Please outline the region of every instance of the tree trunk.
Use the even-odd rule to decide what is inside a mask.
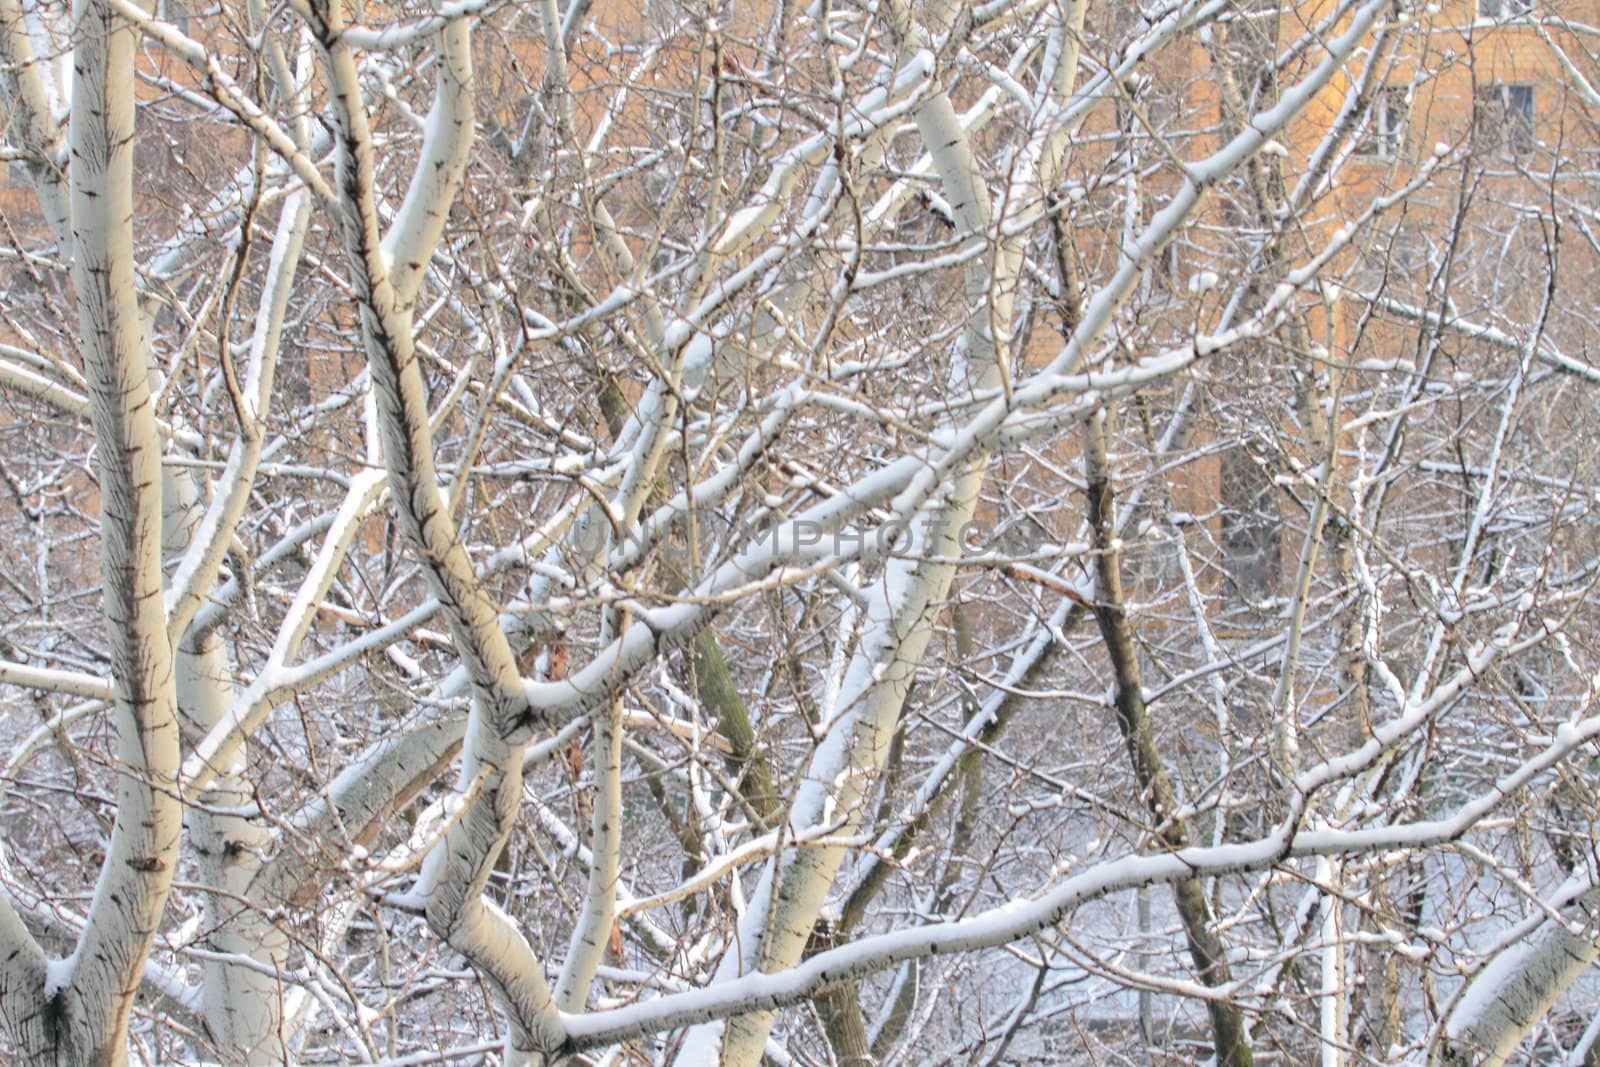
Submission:
[[[1557,998],[1592,965],[1600,951],[1600,943],[1595,932],[1600,919],[1600,889],[1590,888],[1561,910],[1563,921],[1543,920],[1530,933],[1507,947],[1472,979],[1452,1010],[1435,1053],[1437,1067],[1493,1067],[1505,1063],[1531,1029],[1543,1018]],[[1574,933],[1567,923],[1581,924],[1582,932]]]
[[[1122,591],[1120,555],[1114,535],[1114,515],[1104,414],[1098,413],[1090,418],[1084,427],[1084,462],[1096,578],[1095,614],[1115,677],[1114,706],[1136,779],[1150,815],[1152,828],[1164,847],[1176,851],[1189,845],[1186,825],[1172,818],[1178,807],[1177,795],[1160,755],[1146,709],[1132,628],[1126,613]],[[1211,927],[1212,917],[1202,881],[1191,879],[1173,883],[1173,892],[1198,978],[1206,985],[1216,989],[1233,981],[1222,944]],[[1231,1067],[1250,1067],[1252,1056],[1248,1032],[1238,1005],[1222,999],[1207,1000],[1218,1063]]]

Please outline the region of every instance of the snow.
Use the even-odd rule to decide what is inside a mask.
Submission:
[[[928,75],[933,71],[931,53],[920,73],[907,66],[888,89],[855,103],[850,96],[861,82],[851,78],[850,94],[843,79],[834,82],[832,98],[840,107],[826,110],[838,124],[784,134],[762,163],[764,170],[729,175],[727,189],[759,189],[748,201],[708,208],[700,242],[676,245],[671,271],[655,272],[648,286],[638,285],[639,275],[608,292],[606,280],[585,303],[593,308],[564,322],[539,322],[540,337],[563,335],[557,343],[579,349],[579,335],[600,338],[606,334],[606,320],[626,318],[672,373],[682,368],[681,397],[699,401],[681,409],[681,424],[662,416],[666,405],[677,398],[664,386],[650,394],[635,411],[616,448],[595,444],[580,454],[559,442],[537,460],[541,478],[545,471],[579,484],[603,499],[597,506],[583,505],[582,516],[604,526],[599,515],[608,516],[629,528],[612,538],[582,568],[569,565],[549,547],[565,535],[558,520],[538,516],[546,532],[537,541],[520,530],[511,536],[514,549],[500,548],[491,558],[495,532],[476,522],[475,539],[467,546],[477,559],[510,560],[514,579],[525,569],[547,580],[548,588],[521,603],[493,606],[502,616],[562,619],[576,604],[589,613],[613,612],[628,623],[601,636],[588,629],[576,649],[572,674],[565,681],[527,683],[526,699],[543,714],[538,726],[567,723],[559,737],[570,738],[605,695],[634,685],[654,692],[667,688],[650,680],[669,656],[680,656],[684,645],[720,616],[719,626],[747,629],[761,624],[746,608],[754,595],[817,598],[826,611],[813,617],[832,631],[818,642],[816,654],[799,665],[811,690],[806,695],[824,706],[802,723],[781,706],[761,707],[772,723],[793,733],[781,735],[797,742],[777,754],[791,761],[778,768],[784,782],[796,784],[798,795],[791,807],[794,823],[761,836],[744,814],[730,814],[738,799],[718,799],[718,789],[697,769],[684,772],[692,778],[690,808],[698,820],[696,831],[705,831],[706,855],[700,857],[713,879],[687,892],[701,893],[710,885],[731,886],[736,915],[719,928],[703,909],[696,914],[709,928],[676,944],[663,934],[677,983],[694,981],[725,956],[712,989],[682,993],[666,987],[666,997],[571,1022],[580,1037],[631,1025],[629,1018],[651,1033],[664,1019],[695,1022],[751,1006],[751,997],[767,997],[772,1003],[791,1002],[842,973],[860,973],[935,952],[983,950],[1046,929],[1074,909],[1144,884],[1245,869],[1273,872],[1261,876],[1262,884],[1284,885],[1309,867],[1295,858],[1352,851],[1422,859],[1416,850],[1429,842],[1454,841],[1451,847],[1464,850],[1467,844],[1454,838],[1482,825],[1483,818],[1503,814],[1505,791],[1529,786],[1530,775],[1552,773],[1553,762],[1600,731],[1600,725],[1587,720],[1555,726],[1570,706],[1559,707],[1535,727],[1518,733],[1520,745],[1496,771],[1508,775],[1503,782],[1469,782],[1441,800],[1428,821],[1392,824],[1380,818],[1391,795],[1375,785],[1372,796],[1340,794],[1340,810],[1333,818],[1329,782],[1360,794],[1355,784],[1379,779],[1375,769],[1398,764],[1417,748],[1416,739],[1441,722],[1453,727],[1458,712],[1469,726],[1472,706],[1485,666],[1491,678],[1501,676],[1500,666],[1493,661],[1525,639],[1506,629],[1491,643],[1471,646],[1468,635],[1439,657],[1438,669],[1418,672],[1397,665],[1408,658],[1394,659],[1393,644],[1378,633],[1377,620],[1397,611],[1393,624],[1411,639],[1412,609],[1402,597],[1384,601],[1402,583],[1421,593],[1427,591],[1428,575],[1406,582],[1370,579],[1365,561],[1358,561],[1359,573],[1349,597],[1374,621],[1359,641],[1376,675],[1383,675],[1390,662],[1410,687],[1413,675],[1426,674],[1409,694],[1394,679],[1385,693],[1375,684],[1370,733],[1357,733],[1329,745],[1332,758],[1300,774],[1282,793],[1292,803],[1304,798],[1303,821],[1286,818],[1284,825],[1259,841],[1239,841],[1220,848],[1197,848],[1178,854],[1123,855],[1131,846],[1125,836],[1084,845],[1078,833],[1044,850],[1037,863],[993,890],[993,897],[973,898],[969,906],[977,913],[960,922],[939,922],[938,907],[876,914],[863,926],[861,939],[789,970],[787,961],[777,960],[770,974],[743,974],[754,969],[768,930],[790,930],[819,914],[830,914],[845,897],[828,866],[844,851],[841,841],[828,841],[823,848],[788,847],[813,844],[817,833],[861,835],[862,847],[852,854],[849,877],[901,857],[907,869],[895,877],[911,882],[943,860],[947,842],[932,832],[906,855],[895,846],[904,844],[904,828],[942,792],[965,754],[975,751],[999,704],[984,696],[1002,653],[1026,646],[1030,650],[1050,645],[1046,632],[1060,633],[1064,613],[1058,612],[1047,624],[1044,593],[1029,606],[1038,609],[1033,617],[1018,616],[1017,631],[985,647],[996,665],[971,678],[973,705],[935,702],[945,699],[942,687],[949,657],[918,665],[926,635],[918,631],[923,616],[945,601],[951,580],[943,564],[867,558],[808,535],[809,530],[871,530],[933,512],[959,516],[963,509],[944,503],[958,495],[950,487],[967,484],[965,472],[983,470],[1007,477],[1010,457],[1001,450],[1016,443],[1036,444],[1045,453],[1065,439],[1085,413],[1120,403],[1129,393],[1149,383],[1166,381],[1195,364],[1196,359],[1231,347],[1248,347],[1256,339],[1273,336],[1299,301],[1321,292],[1337,295],[1318,271],[1339,271],[1345,261],[1334,258],[1337,248],[1328,247],[1324,258],[1298,265],[1289,280],[1279,282],[1261,310],[1232,300],[1244,268],[1223,260],[1224,251],[1208,262],[1217,270],[1197,270],[1185,280],[1190,294],[1210,293],[1227,283],[1223,298],[1204,302],[1214,305],[1183,332],[1147,342],[1137,329],[1120,328],[1137,317],[1132,302],[1148,291],[1138,287],[1139,271],[1148,267],[1150,256],[1172,239],[1181,239],[1185,226],[1204,225],[1209,210],[1203,203],[1212,181],[1236,173],[1252,152],[1282,159],[1290,154],[1281,137],[1296,107],[1304,106],[1328,81],[1328,66],[1320,66],[1315,77],[1304,79],[1300,104],[1254,117],[1247,123],[1248,130],[1193,169],[1190,187],[1180,187],[1184,176],[1180,169],[1157,195],[1171,194],[1170,206],[1139,231],[1143,211],[1130,213],[1129,240],[1112,242],[1128,251],[1125,265],[1115,263],[1105,284],[1085,294],[1087,304],[1081,327],[1046,368],[1035,373],[1036,363],[1019,361],[1014,389],[973,389],[959,374],[954,378],[961,387],[946,410],[935,397],[913,411],[908,434],[888,433],[891,423],[909,409],[893,388],[904,383],[883,373],[887,412],[873,409],[871,400],[856,400],[851,384],[857,375],[876,373],[878,360],[885,366],[903,354],[872,351],[872,332],[877,328],[872,301],[890,299],[898,279],[885,277],[883,287],[868,300],[841,283],[841,323],[849,324],[848,355],[858,360],[846,374],[835,361],[823,373],[807,360],[822,357],[795,347],[830,279],[823,275],[821,286],[808,271],[813,257],[825,263],[827,272],[841,257],[874,247],[885,231],[873,228],[878,216],[870,216],[856,233],[842,239],[834,204],[844,202],[836,185],[860,165],[864,188],[886,187],[882,220],[893,220],[901,210],[895,197],[926,188],[936,208],[947,203],[933,164],[921,160],[907,170],[902,165],[917,152],[909,126],[903,124],[924,103],[948,105],[937,97],[938,84]],[[286,600],[293,595],[287,619],[265,663],[251,658],[250,669],[261,668],[257,684],[243,687],[231,719],[196,748],[200,756],[188,763],[192,782],[205,782],[215,777],[208,767],[212,753],[231,753],[272,708],[304,689],[309,699],[320,700],[324,695],[309,688],[317,678],[360,661],[393,675],[373,653],[382,652],[408,678],[420,681],[440,656],[419,653],[420,644],[395,643],[421,634],[417,628],[438,605],[416,608],[420,613],[347,641],[347,634],[317,632],[312,662],[295,662],[329,584],[337,575],[379,574],[370,550],[361,546],[344,558],[379,498],[375,488],[369,498],[354,492],[361,475],[359,449],[342,475],[348,476],[351,494],[341,508],[319,556],[302,578],[292,571],[266,574],[266,581],[285,584],[262,588]],[[620,575],[643,573],[639,563],[660,546],[659,533],[690,508],[726,508],[750,515],[752,503],[764,503],[776,512],[770,533],[734,542],[723,556],[709,557],[694,569],[696,585],[681,596],[656,596],[657,586],[630,587]],[[748,426],[739,421],[780,396],[774,383],[791,374],[796,379],[789,402],[805,409],[820,408],[824,418],[867,428],[856,437],[851,430],[829,437],[818,449],[821,476],[787,480],[778,465],[765,464],[768,442],[783,444],[749,424],[752,461],[743,467],[729,461]],[[1001,793],[1000,778],[991,781],[992,810],[1011,810],[1020,820],[1048,810],[1050,819],[1095,821],[1100,813],[1083,813],[1099,799],[1080,788],[1081,778],[1070,778],[1070,786],[1047,792],[1042,800],[1026,793]],[[1001,198],[996,209],[1016,212],[996,219],[997,233],[1012,235],[1030,262],[1039,246],[1028,244],[1043,216],[1043,189],[1060,189],[1066,201],[1084,202],[1087,186],[1040,179],[1037,188],[1019,179],[1016,188],[1028,191],[1016,204]],[[1485,613],[1477,633],[1487,633],[1513,609],[1524,615],[1564,594],[1556,586],[1540,587],[1538,601],[1507,581],[1487,584],[1469,610]],[[747,327],[751,311],[769,302],[776,309],[792,292],[807,288],[790,310],[796,325],[793,336],[782,324],[770,336],[787,350],[769,360],[753,342],[713,340],[733,336]],[[349,785],[354,776],[378,773],[377,756],[388,750],[381,739],[356,760],[342,744],[366,744],[371,739],[355,736],[330,701],[327,727],[332,753],[345,759],[335,787]],[[460,806],[459,797],[424,812],[414,846],[428,853],[420,885],[454,876],[443,870],[444,847],[433,847]],[[1367,485],[1378,481],[1378,462],[1366,450],[1377,445],[1378,433],[1340,438],[1351,442],[1349,462],[1325,463],[1301,472],[1303,478],[1348,472],[1354,484]],[[874,772],[882,764],[877,748],[896,726],[924,731],[907,751],[907,774],[892,793]],[[1200,633],[1211,678],[1225,697],[1237,673],[1228,656],[1215,647],[1203,601],[1193,576],[1195,627]],[[942,262],[920,261],[910,252],[896,252],[892,258],[915,269],[973,276],[995,270],[1000,257],[952,255]],[[769,922],[769,914],[791,906],[779,899],[790,889],[781,874],[813,864],[822,873],[800,894],[823,899],[793,906],[781,924]],[[1428,386],[1363,378],[1357,385],[1374,391],[1372,424],[1404,416],[1405,407],[1375,393],[1389,388],[1397,398],[1403,390]],[[409,715],[452,714],[461,702],[451,705],[439,693],[465,693],[466,669],[417,700]],[[1415,374],[1415,366],[1406,359],[1366,359],[1363,352],[1320,353],[1336,363],[1353,356],[1358,370]],[[1149,501],[1137,502],[1143,483],[1151,481],[1150,472],[1135,465],[1143,455],[1127,456],[1132,491],[1121,506],[1134,517],[1151,514]],[[1187,532],[1201,551],[1215,538],[1215,515],[1177,512],[1166,517],[1172,525],[1206,523]],[[988,117],[976,109],[961,116],[954,139],[943,143],[940,167],[949,172],[950,146],[978,130]],[[861,25],[864,54],[876,63],[883,53],[872,47],[871,31],[858,13],[833,13],[832,19],[841,33]],[[875,129],[891,147],[896,172],[876,176],[868,159]],[[1326,54],[1335,65],[1370,38],[1354,23],[1349,34],[1327,44]],[[1074,102],[1057,113],[1042,108],[1035,117],[1043,116],[1062,130],[1078,130],[1086,113]],[[1082,107],[1103,106],[1107,81],[1086,69],[1078,91],[1088,102]],[[472,308],[456,308],[451,301],[464,298],[440,295],[440,306],[451,310],[434,322],[431,310],[424,314],[423,327],[431,334]],[[1010,68],[993,72],[1009,86],[1031,77],[1039,65],[1033,53]],[[1375,214],[1352,220],[1334,235],[1333,246],[1350,241],[1352,232],[1364,235],[1380,224]],[[691,1038],[709,1059],[724,1032],[721,1022],[699,1028]],[[764,645],[738,645],[740,680],[769,668],[750,648]],[[734,387],[742,379],[747,383],[743,398],[734,398],[736,390],[697,389],[695,375],[709,376],[715,359],[716,376]],[[1223,811],[1233,802],[1251,803],[1244,786],[1225,784],[1210,795]],[[1432,565],[1426,554],[1405,556],[1401,563],[1381,558],[1372,565],[1425,572]],[[1440,965],[1447,951],[1453,960],[1463,932],[1451,924],[1458,917],[1442,913],[1432,917],[1450,930]],[[919,669],[917,714],[899,714],[907,681]],[[1065,584],[1083,590],[1083,582],[1073,568],[1080,561],[1065,558],[1054,574]],[[942,368],[945,355],[982,355],[977,345],[960,348],[954,343],[932,355],[930,366]],[[1428,956],[1435,947],[1418,938],[1414,943],[1392,940],[1395,953]],[[675,466],[666,474],[648,469],[658,452],[684,467],[683,484]],[[1195,787],[1191,777],[1182,782],[1184,796],[1199,810],[1208,796]],[[546,741],[528,749],[525,766],[562,747]],[[1443,604],[1453,619],[1462,613],[1446,590],[1424,599]],[[1268,670],[1276,660],[1269,646],[1253,657],[1252,670]],[[66,961],[50,964],[52,988],[67,981]],[[1210,17],[1200,7],[1173,6],[1171,17]],[[1225,832],[1220,817],[1215,832],[1201,825],[1197,814],[1193,840],[1208,840],[1208,834]],[[385,901],[431,902],[423,892],[387,895]],[[983,487],[986,499],[996,499],[1012,487],[992,481]],[[1295,78],[1324,54],[1320,45],[1295,67]],[[958,332],[971,303],[947,308]],[[694,143],[668,161],[670,166],[689,167]],[[880,812],[892,811],[892,817],[849,827],[830,827],[836,820],[877,820]],[[1516,332],[1509,323],[1504,333],[1477,333],[1492,346]],[[957,235],[950,241],[984,251],[996,246]],[[539,225],[534,201],[522,205],[524,224]],[[1464,332],[1447,301],[1436,318],[1450,316],[1450,331]],[[675,286],[698,290],[685,304],[675,304]],[[1048,21],[1060,6],[1030,7],[1039,20]],[[512,748],[530,739],[536,727],[504,739]],[[652,491],[657,483],[678,495],[664,505]],[[988,284],[988,294],[1011,298],[1012,286]],[[1014,688],[1021,683],[1023,656],[1007,675]],[[640,486],[638,509],[616,503]],[[984,105],[996,114],[1015,106],[1012,98]],[[1086,648],[1094,640],[1088,624],[1073,641]],[[901,922],[928,921],[920,928],[880,932]],[[399,601],[374,599],[378,611],[400,610]],[[1367,0],[1352,5],[1365,17],[1380,10]],[[1345,402],[1352,418],[1369,397],[1351,398]],[[947,194],[960,210],[948,210],[951,217],[968,214],[960,196]],[[1180,442],[1173,447],[1174,463],[1195,446]],[[1228,732],[1227,707],[1219,707],[1219,735]],[[750,907],[742,909],[741,879],[752,890]],[[1274,949],[1265,938],[1251,944],[1264,957]],[[981,973],[998,954],[969,961]],[[352,868],[367,861],[359,849],[349,851]],[[533,940],[550,940],[529,916]],[[759,374],[744,374],[743,360],[760,363]],[[579,834],[569,834],[572,855],[581,855]],[[836,145],[850,158],[844,165],[830,157]],[[516,384],[509,393],[533,397],[527,384]],[[453,251],[440,252],[441,281]],[[1232,944],[1229,957],[1245,959],[1246,948]],[[1333,400],[1323,400],[1330,415],[1345,409]],[[687,695],[683,700],[684,715],[698,715]],[[750,850],[753,843],[774,855],[756,858]],[[937,725],[946,731],[927,741],[927,727]],[[641,880],[641,900],[658,888]],[[1475,379],[1464,372],[1456,384],[1471,387]],[[996,330],[1005,336],[1005,313],[998,314]],[[1115,796],[1112,803],[1126,802],[1137,806],[1137,797]],[[547,418],[535,402],[526,405],[540,420]],[[1533,749],[1551,733],[1549,752]],[[549,552],[541,565],[527,559],[538,552]],[[987,135],[975,136],[974,144],[986,151]],[[1466,666],[1457,675],[1449,675],[1465,654]],[[1366,528],[1351,541],[1360,552]],[[1353,14],[1346,9],[1329,37]],[[613,989],[616,1004],[628,999],[621,989]],[[471,495],[461,497],[466,510],[476,506]],[[1250,829],[1228,826],[1226,832],[1246,835]],[[725,218],[719,243],[716,214]],[[1033,844],[1025,835],[1017,839],[1017,848]],[[694,734],[705,724],[697,720],[686,733]],[[781,447],[773,447],[773,460],[783,460]],[[786,842],[781,853],[770,847],[773,841]],[[1194,505],[1204,511],[1212,502],[1200,499]],[[945,322],[931,323],[928,333],[947,326]],[[797,183],[814,180],[809,194]],[[660,989],[643,990],[638,996],[656,996]],[[1129,64],[1138,58],[1136,51],[1125,51]],[[1435,153],[1443,158],[1450,150],[1441,144]],[[1306,680],[1299,672],[1290,680],[1299,685]],[[833,408],[817,398],[826,391]],[[553,184],[549,196],[566,195]],[[514,201],[505,209],[516,221]],[[1526,559],[1512,561],[1516,568],[1526,568]],[[984,170],[991,178],[1006,168]],[[1104,906],[1125,903],[1132,893]],[[1057,665],[1054,670],[1065,673],[1074,667]],[[706,465],[688,473],[697,459]],[[944,722],[932,718],[935,713],[948,714]],[[1018,173],[1024,172],[1029,161],[1021,159]],[[532,580],[517,588],[539,588]],[[800,641],[791,643],[798,661]],[[1227,784],[1226,766],[1217,779]],[[1118,932],[1133,944],[1131,931]],[[392,833],[405,833],[402,827],[390,825]],[[1421,818],[1415,811],[1397,818]],[[395,167],[407,156],[394,154]],[[1275,906],[1263,895],[1262,908]],[[465,293],[471,286],[461,284],[456,293]],[[808,194],[804,210],[794,210]],[[999,899],[987,912],[977,910]],[[1181,552],[1184,539],[1173,536]],[[495,367],[510,366],[509,356]],[[884,787],[881,805],[875,791]],[[1175,435],[1178,418],[1167,432]],[[1498,387],[1485,381],[1485,392]],[[440,456],[455,455],[447,446]],[[729,405],[744,404],[735,414]],[[493,630],[493,616],[483,626]],[[1438,402],[1419,392],[1426,403]],[[1402,455],[1396,462],[1406,463],[1410,456]],[[548,309],[557,318],[566,312]],[[678,1058],[694,1061],[696,1053]],[[337,504],[337,492],[326,503]],[[637,936],[638,926],[631,928],[630,937]],[[662,857],[646,857],[645,865]]]
[[[46,976],[43,997],[47,1000],[55,997],[70,984],[77,960],[75,955],[60,959],[52,958],[46,962]]]
[[[1415,371],[1415,365],[1409,360],[1402,358],[1383,359],[1373,358],[1359,361],[1356,366],[1358,370],[1380,372],[1402,371],[1410,373]]]
[[[405,653],[398,645],[390,645],[385,651],[386,657],[410,679],[414,681],[422,679],[425,674],[419,661]]]

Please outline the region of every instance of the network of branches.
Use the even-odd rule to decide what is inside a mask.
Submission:
[[[1597,816],[1597,411],[1596,3],[1255,0],[639,3],[0,0],[0,1055],[18,1063],[771,1064],[1072,1063],[1591,1063],[1600,1055]]]

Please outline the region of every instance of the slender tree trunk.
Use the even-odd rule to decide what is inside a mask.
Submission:
[[[582,909],[571,938],[567,958],[554,994],[558,1007],[567,1012],[581,1012],[587,1005],[588,993],[610,941],[615,919],[621,843],[622,719],[622,699],[619,694],[610,701],[605,711],[594,718],[594,795],[591,819],[591,859],[588,886]]]
[[[851,663],[839,700],[841,710],[791,808],[791,825],[809,831],[837,822],[847,834],[858,826],[875,777],[881,769],[913,676],[931,636],[933,619],[954,575],[951,564],[890,559],[867,612],[867,631]],[[754,947],[739,958],[731,953],[719,978],[730,979],[748,970],[777,971],[797,963],[844,857],[844,848],[800,849],[772,870],[747,908],[741,944]],[[980,241],[989,221],[987,193],[980,184],[975,161],[947,97],[941,94],[917,110],[918,122],[967,231]],[[997,389],[1004,375],[990,318],[1009,321],[1009,288],[995,285],[988,266],[968,270],[964,297],[976,312],[967,332],[969,366],[958,368],[959,388]],[[917,516],[913,550],[932,559],[952,559],[962,551],[956,534],[974,513],[985,462],[978,456],[955,474],[940,503]],[[770,1011],[738,1016],[723,1024],[695,1028],[683,1054],[686,1061],[721,1062],[729,1066],[754,1064],[760,1057],[774,1017]]]
[[[72,231],[69,181],[59,162],[66,154],[66,139],[57,116],[60,108],[47,65],[36,53],[19,0],[0,0],[0,83],[10,90],[11,113],[8,132],[12,140],[28,153],[25,164],[62,259],[70,264],[75,243]]]
[[[863,1015],[858,980],[847,980],[821,989],[812,1002],[819,1016],[835,1064],[839,1067],[868,1067],[875,1062]],[[812,944],[818,950],[835,947],[841,942],[841,932],[826,923],[819,923],[812,937]]]
[[[1122,595],[1120,555],[1114,535],[1114,513],[1104,413],[1097,413],[1084,425],[1084,460],[1096,579],[1095,614],[1115,677],[1114,703],[1119,726],[1156,835],[1164,847],[1175,851],[1189,845],[1187,827],[1172,818],[1178,807],[1176,792],[1161,758],[1144,701],[1137,651]],[[1173,883],[1173,893],[1196,971],[1202,982],[1215,989],[1233,981],[1221,941],[1212,928],[1212,917],[1202,881],[1190,879]],[[1207,1000],[1218,1063],[1231,1067],[1250,1067],[1252,1056],[1248,1032],[1238,1005],[1223,999]]]
[[[163,599],[161,450],[149,382],[132,247],[132,169],[134,136],[133,33],[102,1],[79,0],[69,147],[74,277],[91,418],[95,429],[102,514],[102,591],[114,692],[116,816],[82,935],[70,958],[50,964],[9,903],[0,904],[0,1005],[24,1063],[117,1065],[127,1062],[129,1017],[177,864],[182,812],[176,790],[179,750],[173,651]],[[7,52],[16,52],[15,22],[7,20]]]
[[[417,356],[412,309],[428,262],[455,197],[473,135],[474,111],[469,18],[454,17],[439,31],[443,57],[428,139],[407,196],[386,238],[382,233],[375,190],[376,150],[353,50],[343,35],[346,23],[343,0],[317,0],[302,12],[323,52],[338,135],[339,219],[372,382],[383,456],[400,527],[442,606],[475,695],[456,788],[466,808],[428,858],[418,888],[431,929],[483,972],[495,990],[508,1018],[507,1063],[538,1064],[564,1041],[564,1027],[534,947],[504,912],[484,897],[484,888],[520,811],[524,741],[535,717],[495,603],[478,580],[441,490],[434,453],[426,387]]]
[[[202,961],[205,1017],[213,1039],[226,1061],[250,1066],[284,1062],[282,1024],[283,984],[279,975],[287,963],[288,939],[251,895],[251,886],[273,844],[273,833],[258,820],[242,813],[258,802],[244,774],[244,760],[238,752],[189,815],[190,841],[199,863],[201,884],[206,887],[204,947],[213,955]],[[178,698],[180,709],[204,729],[222,720],[233,700],[231,672],[221,639],[213,632],[186,640],[178,655]]]

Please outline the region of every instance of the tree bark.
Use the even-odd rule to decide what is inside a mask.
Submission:
[[[136,295],[132,234],[132,172],[134,135],[133,32],[102,0],[79,0],[71,124],[71,206],[74,243],[73,276],[99,464],[104,612],[115,692],[117,807],[107,854],[77,949],[70,959],[53,965],[43,987],[6,991],[14,1038],[29,1063],[121,1064],[127,1059],[128,1019],[177,864],[182,810],[176,791],[179,747],[173,653],[163,604],[161,446],[148,380],[145,341]],[[40,958],[28,951],[21,975],[37,982]],[[11,922],[0,912],[0,937]]]
[[[1560,910],[1561,922],[1547,917],[1523,937],[1510,944],[1473,977],[1449,1015],[1432,1059],[1438,1067],[1493,1067],[1506,1062],[1523,1039],[1546,1014],[1551,1006],[1600,956],[1600,889],[1589,888]],[[1575,932],[1568,924],[1578,925],[1581,932]]]
[[[1114,707],[1138,785],[1151,818],[1151,829],[1164,847],[1175,852],[1189,846],[1187,827],[1173,817],[1178,809],[1177,795],[1161,757],[1145,705],[1136,645],[1122,595],[1120,554],[1114,534],[1114,509],[1103,412],[1090,417],[1084,428],[1084,463],[1096,580],[1095,615],[1115,677]],[[1196,971],[1203,984],[1216,989],[1233,981],[1223,945],[1211,927],[1212,917],[1203,882],[1195,878],[1173,883],[1173,894]],[[1221,998],[1206,1001],[1218,1063],[1232,1067],[1250,1067],[1252,1056],[1248,1031],[1238,1005]]]

